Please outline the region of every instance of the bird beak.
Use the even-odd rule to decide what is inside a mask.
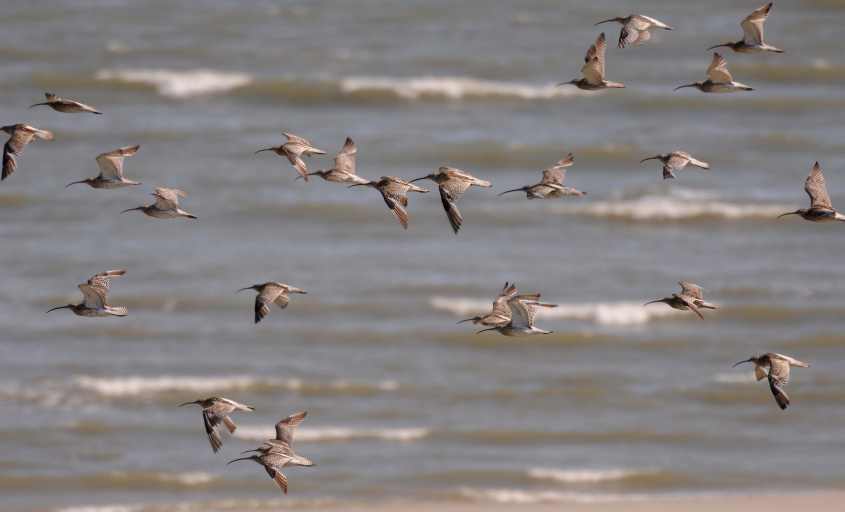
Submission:
[[[46,102],[42,102],[44,103],[37,103],[29,106],[30,109],[37,106],[48,105],[50,104]]]
[[[86,183],[88,181],[86,180],[80,180],[82,181],[77,181],[67,184],[65,188],[67,188],[71,186],[71,185],[78,184]]]
[[[178,405],[178,407],[181,407],[189,405],[199,404],[199,401],[193,401],[189,402],[186,402]]]
[[[731,45],[733,43],[722,43],[724,44],[720,44],[709,47],[706,51],[710,51],[717,48],[723,47],[727,47]]]
[[[474,316],[473,318],[469,318],[458,321],[456,324],[459,324],[475,320]]]
[[[754,361],[753,360],[753,358],[748,358],[750,359],[740,361],[734,364],[732,367],[735,367],[741,364],[742,364]]]
[[[249,290],[253,290],[255,289],[255,285],[247,287],[243,288],[242,288],[236,291],[236,293],[239,293],[243,291]]]
[[[616,20],[615,18],[611,18],[594,24],[594,26],[598,26],[598,25],[610,22],[615,22]]]
[[[419,181],[424,180],[430,177],[428,175],[422,177],[410,180],[409,183],[413,183]]]
[[[657,299],[649,301],[643,304],[643,306],[644,306],[655,303],[660,303],[665,301],[667,299],[663,298],[665,299]]]
[[[252,458],[256,456],[249,456],[251,457],[247,457],[237,458],[232,460],[226,463],[228,464],[225,465],[228,465],[234,462],[239,461],[245,460],[249,460],[254,459]]]
[[[496,330],[495,326],[494,328],[489,328],[480,330],[475,333],[478,334],[489,331]]]
[[[261,152],[268,151],[272,151],[276,148],[272,148],[266,148],[255,151],[254,154],[257,154]]]
[[[574,85],[574,82],[572,81],[568,81],[566,82],[561,82],[555,85],[557,86],[557,87],[569,85]]]
[[[132,211],[138,210],[142,210],[144,208],[142,207],[134,207],[136,208],[131,208],[120,212],[121,214]]]
[[[62,309],[74,307],[71,305],[64,305],[66,306],[61,306],[52,308],[46,311],[45,313],[48,313],[57,310]]]
[[[792,215],[797,215],[800,213],[797,211],[793,211],[795,212],[789,212],[782,214],[777,217],[779,219],[785,216]]]
[[[693,84],[685,84],[687,85],[682,85],[677,87],[672,91],[676,91],[681,89],[684,88],[696,87],[695,86],[697,85]]]
[[[647,161],[652,160],[659,159],[659,156],[653,156],[641,160],[640,162],[641,164]]]
[[[373,183],[371,182],[367,182],[365,183],[357,183],[349,186],[346,188],[351,188],[359,186],[369,186]]]
[[[498,194],[498,196],[501,196],[505,194],[514,192],[523,191],[525,190],[525,186],[520,188],[508,190]]]

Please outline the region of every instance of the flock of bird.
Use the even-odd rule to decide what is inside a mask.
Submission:
[[[403,228],[408,229],[408,192],[427,193],[426,189],[413,184],[418,181],[430,180],[437,184],[443,207],[453,230],[457,235],[464,220],[456,204],[471,186],[490,188],[492,184],[460,169],[445,166],[430,174],[409,181],[389,175],[371,181],[358,175],[356,167],[357,145],[348,137],[330,169],[310,171],[303,158],[326,154],[307,139],[284,131],[286,141],[278,147],[260,149],[256,153],[270,151],[288,160],[298,174],[297,178],[308,182],[310,176],[318,176],[328,182],[370,187],[379,191],[384,201]],[[534,326],[537,313],[541,308],[553,308],[557,305],[542,302],[540,293],[520,294],[513,283],[505,283],[488,313],[461,320],[486,327],[478,332],[496,331],[505,336],[525,336],[552,333]],[[230,461],[252,460],[262,465],[286,494],[289,483],[281,471],[286,466],[312,466],[313,462],[293,452],[294,429],[306,418],[306,412],[298,412],[276,423],[276,437],[247,452],[255,454]],[[100,272],[78,286],[83,296],[81,303],[55,307],[46,312],[69,308],[77,316],[92,317],[127,316],[127,308],[110,305],[107,300],[111,279],[126,274],[125,269]],[[756,380],[766,379],[780,409],[786,409],[791,401],[784,391],[792,366],[805,367],[810,365],[781,354],[767,353],[737,363],[753,363]],[[232,433],[238,428],[228,415],[236,411],[254,411],[253,407],[226,398],[212,397],[182,404],[201,406],[204,428],[214,453],[221,449],[220,422]],[[100,175],[67,184],[85,184],[96,189],[112,189],[142,185],[124,176],[124,161],[138,152],[140,145],[119,148],[96,157]],[[581,197],[587,193],[564,185],[567,168],[574,164],[572,153],[543,171],[540,182],[500,193],[525,192],[527,199],[550,199],[570,196]],[[820,166],[816,162],[805,182],[805,190],[811,201],[810,207],[781,215],[798,215],[809,221],[845,221],[845,216],[833,209]],[[1,127],[10,137],[4,146],[2,180],[6,179],[18,169],[18,159],[27,145],[35,140],[53,141],[54,133],[26,124],[16,124]],[[623,84],[605,80],[606,38],[603,32],[587,52],[581,78],[562,83],[588,90],[624,88]],[[741,22],[744,39],[708,48],[726,47],[741,53],[767,52],[784,53],[764,40],[764,24],[773,4],[768,3],[753,12]],[[287,308],[291,294],[306,294],[305,290],[279,282],[265,282],[240,289],[255,291],[254,320],[256,324],[270,313],[272,307]],[[663,22],[642,14],[605,20],[598,23],[618,22],[622,25],[617,47],[624,48],[650,41],[652,29],[674,30]],[[705,93],[722,93],[754,90],[747,85],[734,81],[722,56],[715,52],[705,81],[682,85],[676,88],[694,87]],[[180,189],[158,187],[152,192],[155,203],[123,211],[140,211],[153,218],[198,218],[180,207],[179,200],[187,195]],[[690,311],[703,320],[702,310],[716,310],[718,306],[704,300],[702,288],[694,283],[680,281],[681,292],[644,304],[663,303],[677,310]],[[640,161],[661,160],[664,179],[675,178],[675,174],[689,165],[708,170],[709,164],[679,150],[646,158]],[[30,106],[48,106],[57,112],[101,114],[95,107],[46,92],[46,101]]]

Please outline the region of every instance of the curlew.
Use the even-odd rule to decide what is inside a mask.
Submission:
[[[790,215],[798,215],[806,220],[816,222],[845,221],[845,216],[835,210],[832,206],[822,171],[818,162],[816,162],[805,181],[805,191],[810,198],[811,204],[810,208],[804,209],[799,209],[793,212],[788,212],[781,215],[777,218]]]
[[[123,147],[106,153],[101,154],[95,159],[100,170],[100,174],[95,177],[69,183],[66,188],[76,184],[86,184],[95,189],[109,189],[120,188],[128,186],[141,185],[141,182],[126,179],[123,173],[123,166],[125,158],[135,155],[141,146],[139,145]]]
[[[479,179],[462,170],[450,167],[443,166],[435,173],[429,174],[425,176],[411,180],[409,183],[413,183],[420,180],[429,179],[437,183],[440,194],[442,204],[454,233],[458,234],[463,221],[463,217],[457,207],[457,202],[468,189],[472,186],[488,188],[493,187],[489,181]]]
[[[350,187],[361,186],[368,186],[377,189],[381,194],[386,204],[391,211],[400,223],[404,229],[408,228],[409,217],[406,208],[408,204],[408,199],[407,195],[408,191],[423,193],[429,192],[428,190],[417,186],[409,182],[393,176],[383,176],[377,181],[369,181],[350,185]]]
[[[230,433],[234,433],[237,428],[236,424],[232,420],[228,415],[236,411],[243,411],[250,412],[255,410],[254,407],[240,403],[230,399],[221,397],[210,397],[180,404],[179,407],[190,405],[199,405],[202,409],[202,413],[204,428],[213,452],[217,453],[222,446],[222,440],[219,432],[218,427],[221,422],[225,425]]]
[[[180,218],[198,219],[196,216],[180,208],[179,203],[179,198],[188,196],[184,191],[177,189],[157,187],[152,194],[156,199],[155,203],[151,205],[135,207],[122,211],[121,213],[138,210],[151,217],[165,219],[176,218]]]
[[[571,152],[563,159],[558,161],[555,165],[542,171],[542,178],[539,183],[505,191],[497,195],[500,196],[514,192],[525,192],[528,199],[540,199],[557,198],[569,196],[583,197],[586,193],[574,188],[564,186],[566,174],[566,168],[573,165],[574,158]]]
[[[261,447],[242,453],[258,452],[254,455],[233,459],[227,465],[237,461],[250,460],[262,465],[270,476],[279,486],[284,494],[288,494],[288,482],[286,476],[280,471],[287,466],[293,466],[310,467],[315,465],[312,461],[294,452],[293,447],[293,440],[295,429],[304,419],[307,415],[307,411],[302,411],[283,419],[276,424],[276,438],[265,442]]]
[[[727,67],[727,61],[718,53],[714,53],[712,61],[707,70],[708,79],[702,82],[696,82],[679,86],[674,89],[676,91],[683,88],[696,88],[702,92],[709,93],[728,93],[744,91],[753,91],[753,88],[744,84],[734,81],[732,76]]]
[[[791,366],[806,368],[810,365],[788,356],[776,353],[766,353],[759,356],[753,356],[746,360],[740,361],[733,365],[735,367],[741,364],[749,362],[754,364],[754,373],[757,381],[768,378],[770,389],[779,407],[784,411],[790,403],[790,399],[784,390],[789,381],[790,371]]]
[[[285,309],[289,303],[289,294],[293,293],[306,294],[306,291],[283,283],[275,282],[265,282],[267,283],[257,284],[243,288],[237,291],[254,290],[258,292],[255,300],[254,311],[255,311],[254,322],[257,324],[266,316],[270,313],[270,308],[273,304],[277,305],[280,309]]]
[[[511,312],[508,301],[515,298],[524,301],[539,301],[540,294],[519,294],[515,284],[506,282],[502,290],[492,304],[492,308],[490,312],[483,315],[479,315],[459,321],[458,324],[472,321],[476,325],[480,324],[486,326],[498,326],[507,324],[511,319]]]
[[[624,48],[631,45],[639,45],[651,39],[650,29],[657,28],[668,30],[673,30],[673,28],[658,20],[644,15],[631,15],[626,17],[615,17],[596,23],[595,26],[605,23],[616,22],[622,25],[620,32],[618,43],[618,48]]]
[[[701,161],[694,158],[688,153],[683,151],[674,151],[670,153],[657,155],[640,160],[640,164],[650,160],[660,160],[663,164],[663,179],[672,179],[676,178],[674,172],[682,170],[689,165],[706,170],[711,166],[706,162]]]
[[[57,112],[68,113],[89,113],[99,115],[103,114],[93,107],[75,100],[60,97],[52,93],[46,92],[45,94],[46,102],[38,103],[32,105],[28,108],[32,108],[38,106],[48,106]]]
[[[744,33],[743,39],[735,42],[729,42],[711,46],[707,51],[722,47],[727,47],[738,53],[756,53],[761,52],[784,53],[784,50],[775,47],[768,44],[764,41],[764,25],[774,3],[770,2],[750,13],[740,24]]]
[[[0,127],[0,130],[10,135],[10,137],[4,146],[3,153],[3,163],[2,174],[0,181],[4,180],[9,176],[14,173],[17,168],[17,157],[21,155],[26,145],[35,139],[39,139],[49,141],[54,139],[53,133],[47,130],[42,130],[26,124],[17,124]]]
[[[125,275],[126,270],[120,269],[102,272],[94,275],[85,283],[79,284],[78,287],[83,295],[83,302],[76,304],[72,304],[51,308],[47,313],[60,309],[71,309],[75,315],[86,317],[108,317],[112,316],[123,317],[128,315],[127,308],[116,306],[112,306],[107,303],[107,297],[110,287],[110,278]]]
[[[720,306],[704,301],[702,288],[694,283],[680,281],[681,294],[673,293],[671,297],[653,300],[645,303],[644,305],[655,303],[664,303],[675,309],[684,311],[690,310],[696,314],[699,318],[704,319],[700,309],[718,309]]]
[[[477,334],[482,332],[495,330],[504,335],[513,337],[534,335],[541,334],[552,334],[552,332],[538,328],[534,325],[537,309],[538,307],[553,308],[558,305],[540,302],[540,294],[516,295],[515,290],[507,298],[506,304],[509,310],[509,321],[497,323],[488,328],[477,331]]]
[[[314,171],[306,174],[308,176],[319,176],[326,181],[338,183],[364,184],[369,181],[357,175],[356,168],[356,163],[357,147],[355,143],[351,138],[347,137],[344,145],[341,150],[337,153],[334,160],[335,164],[332,169]],[[299,175],[296,179],[305,179],[306,175]]]
[[[283,135],[287,138],[287,142],[277,147],[273,147],[261,149],[255,152],[255,154],[266,151],[271,151],[280,156],[286,157],[290,163],[304,180],[308,181],[309,172],[306,165],[302,158],[304,156],[309,157],[313,155],[325,155],[325,151],[318,149],[308,140],[304,138],[288,132],[283,132]]]
[[[612,88],[625,88],[624,84],[605,80],[606,46],[607,48],[605,34],[601,33],[594,44],[588,50],[585,57],[585,63],[581,70],[584,78],[559,83],[558,86],[569,85],[573,85],[583,90],[598,90]]]

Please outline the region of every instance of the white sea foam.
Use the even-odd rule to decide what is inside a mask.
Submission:
[[[159,94],[173,98],[184,98],[194,96],[221,93],[251,84],[253,80],[251,75],[239,72],[230,72],[207,69],[179,70],[153,69],[104,69],[96,72],[95,76],[97,80],[122,82],[133,84],[143,84],[155,87]]]
[[[497,489],[483,489],[463,487],[457,491],[462,496],[472,500],[511,504],[563,503],[585,503],[583,504],[640,501],[649,499],[648,495],[630,494],[615,494],[568,492],[537,490],[509,489],[505,488]]]
[[[340,91],[345,93],[370,92],[392,93],[400,98],[414,100],[426,97],[443,97],[454,100],[469,98],[497,97],[533,100],[544,100],[569,96],[580,93],[575,88],[557,87],[552,84],[543,85],[485,80],[467,77],[442,77],[427,76],[423,77],[396,78],[388,77],[352,77],[344,79],[340,82]]]
[[[143,506],[137,505],[109,504],[111,505],[88,505],[65,507],[55,509],[55,512],[135,512],[142,510]]]
[[[538,317],[570,319],[588,321],[603,325],[642,325],[654,319],[674,316],[682,312],[664,307],[645,307],[642,303],[630,302],[609,302],[605,303],[559,304],[557,308],[538,308]],[[460,298],[451,298],[436,296],[430,299],[430,304],[435,310],[447,311],[458,317],[467,317],[488,310],[490,306],[490,299]]]
[[[398,428],[369,428],[325,427],[315,427],[307,428],[300,427],[297,431],[296,442],[345,441],[363,439],[370,439],[401,442],[410,442],[422,439],[430,435],[430,430],[422,427]],[[234,433],[234,437],[256,441],[262,441],[274,437],[276,432],[265,427],[242,426]]]
[[[663,220],[678,221],[711,218],[725,220],[754,219],[774,219],[780,214],[791,209],[788,205],[761,204],[759,205],[734,203],[716,200],[652,195],[631,199],[611,200],[580,204],[562,204],[550,206],[550,210],[558,213],[634,221],[658,221]]]
[[[568,470],[552,468],[532,468],[527,471],[529,477],[541,480],[550,480],[565,483],[595,483],[622,480],[645,472],[621,469],[589,470]]]

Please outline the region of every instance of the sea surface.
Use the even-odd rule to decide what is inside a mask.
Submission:
[[[725,54],[735,78],[756,88],[752,93],[711,96],[672,87],[704,78],[711,56],[706,47],[741,37],[739,23],[760,1],[386,1],[10,1],[0,17],[0,125],[26,122],[55,132],[55,141],[31,143],[0,190],[0,507],[15,511],[257,510],[347,502],[428,501],[523,503],[634,500],[660,496],[804,492],[845,487],[845,225],[814,224],[776,215],[808,205],[802,183],[816,159],[824,168],[834,205],[845,207],[845,74],[841,34],[845,2],[777,1],[766,27],[768,41],[787,50],[782,56]],[[411,229],[403,231],[374,190],[299,179],[285,159],[259,149],[280,144],[282,130],[301,134],[331,155],[307,160],[311,168],[325,168],[348,135],[357,142],[360,175],[420,177],[448,164],[493,182],[494,189],[471,189],[458,204],[466,221],[458,237],[450,229],[436,192],[410,197]],[[518,339],[487,333],[456,321],[483,311],[507,280],[560,306],[537,319],[552,335]],[[276,420],[303,408],[310,413],[298,432],[297,449],[318,465],[288,470],[290,494],[285,498],[258,465],[224,463],[269,436]],[[765,350],[786,353],[813,365],[793,372],[788,390],[794,404],[782,413],[748,366],[731,369],[734,362]],[[79,300],[77,285],[98,271],[128,268],[112,285],[110,301],[131,311],[125,319],[87,319],[47,308]],[[217,394],[256,406],[233,417],[240,427],[216,456],[210,450],[197,409],[176,407],[179,403]],[[498,192],[538,181],[540,171],[572,151],[576,157],[566,181],[588,196],[536,202]],[[554,85],[579,76],[584,53],[602,29],[609,35],[607,78],[626,83],[625,89],[593,94]],[[64,185],[97,174],[95,155],[133,143],[142,147],[124,168],[144,186],[111,191]],[[616,49],[619,25],[592,23],[633,10],[675,26],[639,48]],[[158,220],[120,210],[149,203],[154,185],[187,190],[183,204],[199,221]],[[722,310],[705,312],[706,320],[644,301],[672,294],[681,279],[699,283]],[[308,290],[253,326],[253,294],[234,290],[273,279]],[[676,148],[711,163],[711,171],[683,170],[676,180],[662,180],[659,163],[638,160]],[[27,110],[46,91],[92,103],[103,116],[59,114],[43,107]]]

